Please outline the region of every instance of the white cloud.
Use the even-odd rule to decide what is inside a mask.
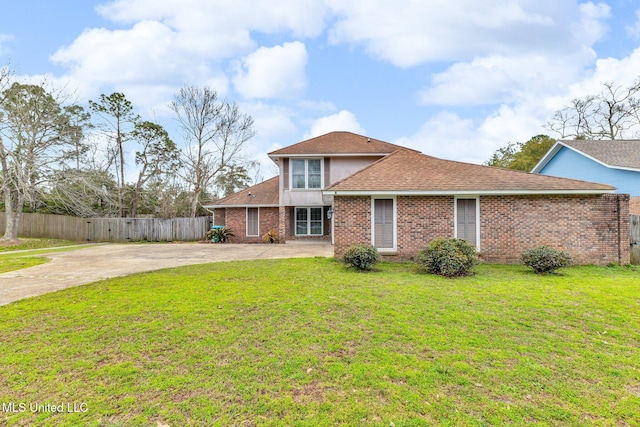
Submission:
[[[171,0],[117,0],[97,9],[103,16],[116,22],[129,23],[145,20],[154,20],[164,22],[179,32],[192,33],[226,40],[237,37],[243,38],[250,31],[258,31],[266,33],[275,33],[290,32],[296,37],[315,37],[323,30],[327,9],[322,0],[279,0],[277,6],[270,2],[247,0],[184,0],[179,1]]]
[[[95,28],[86,30],[69,45],[61,48],[50,57],[53,63],[69,68],[65,80],[77,85],[83,98],[92,98],[102,92],[114,90],[141,93],[152,88],[162,88],[163,94],[174,93],[183,85],[211,85],[222,94],[227,94],[229,87],[228,78],[222,70],[227,66],[224,61],[244,55],[256,49],[257,43],[252,37],[252,33],[296,35],[300,37],[315,37],[322,32],[327,9],[321,0],[300,1],[296,0],[284,0],[276,7],[269,3],[246,0],[238,0],[231,3],[221,0],[116,0],[97,7],[97,11],[106,19],[119,24],[120,29]],[[293,42],[271,49],[261,48],[246,57],[246,67],[238,77],[241,88],[248,97],[296,96],[305,89],[304,68],[308,59],[303,43]],[[162,109],[158,103],[162,94],[143,101],[143,109]]]
[[[479,164],[487,160],[496,149],[515,141],[524,142],[541,132],[540,122],[532,117],[529,112],[520,112],[503,105],[479,124],[474,123],[471,119],[461,117],[456,113],[444,111],[439,113],[424,123],[414,135],[396,140],[397,144],[416,149],[428,155],[441,158]]]
[[[334,131],[348,131],[359,134],[366,134],[366,131],[362,128],[354,114],[349,111],[343,110],[338,113],[316,119],[313,123],[309,132],[305,133],[304,138],[305,140]]]
[[[495,55],[509,55],[521,52],[573,52],[587,49],[606,31],[600,21],[609,16],[610,8],[604,4],[587,3],[579,5],[572,0],[457,0],[455,6],[446,2],[433,2],[372,0],[365,2],[357,0],[330,0],[332,10],[340,18],[330,32],[332,42],[363,45],[370,54],[401,67],[408,67],[430,61],[466,61],[478,56]]]
[[[265,142],[277,140],[288,137],[296,132],[296,128],[291,118],[295,115],[289,108],[275,106],[262,102],[255,102],[253,103],[244,103],[240,106],[242,110],[253,117],[254,121],[254,127],[257,132],[255,140]],[[266,149],[266,146],[262,148]]]
[[[584,64],[591,63],[592,57],[583,57],[579,54],[561,59],[553,56],[531,55],[506,56],[492,56],[475,59],[468,63],[456,63],[443,72],[433,75],[432,86],[421,91],[419,98],[422,104],[439,105],[473,105],[511,103],[516,102],[529,94],[555,93],[562,90],[581,75]]]
[[[222,93],[226,93],[228,86],[227,78],[219,71],[200,59],[197,55],[179,48],[179,36],[164,24],[152,21],[143,21],[126,30],[89,29],[82,33],[71,45],[61,48],[50,57],[54,63],[69,67],[70,72],[62,78],[77,86],[80,94],[85,99],[94,98],[107,86],[111,90],[117,90],[126,93],[130,100],[144,110],[159,110],[183,84],[207,84],[214,81],[215,89]]]
[[[242,59],[233,78],[233,82],[237,91],[245,98],[290,98],[298,96],[303,93],[306,87],[305,69],[308,58],[307,52],[304,44],[300,42],[292,42],[270,48],[262,47]]]
[[[620,59],[614,58],[604,58],[596,60],[594,70],[584,77],[580,79],[576,79],[571,83],[566,86],[565,91],[555,96],[546,95],[545,104],[554,111],[560,109],[572,99],[577,98],[583,98],[588,95],[597,95],[604,89],[603,83],[612,83],[616,86],[627,87],[634,83],[638,78],[638,70],[640,70],[640,47],[634,50],[629,56]]]
[[[446,159],[461,159],[460,154],[473,150],[469,143],[472,139],[475,132],[475,127],[473,123],[470,119],[464,119],[454,113],[448,112],[441,112],[424,123],[414,135],[407,137],[403,137],[395,141],[397,144],[411,148],[417,149],[425,154]]]
[[[640,39],[640,10],[636,11],[636,19],[635,23],[631,26],[626,26],[625,29],[628,35],[633,38],[638,39]]]
[[[13,40],[15,38],[11,35],[5,34],[0,34],[0,56],[5,54],[8,50],[8,49],[3,46],[5,42]]]

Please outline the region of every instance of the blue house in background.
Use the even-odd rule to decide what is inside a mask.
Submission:
[[[608,184],[616,187],[616,192],[629,194],[632,198],[630,205],[633,214],[639,214],[640,204],[640,140],[558,140],[534,168],[533,173],[583,180]]]

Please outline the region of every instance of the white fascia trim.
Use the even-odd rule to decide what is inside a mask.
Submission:
[[[241,205],[203,205],[204,208],[209,209],[233,208],[254,208],[275,207],[279,207],[279,204],[257,204],[255,205],[243,204]]]
[[[269,155],[268,157],[275,161],[280,158],[306,158],[329,157],[372,157],[387,156],[393,153],[320,153],[318,154],[289,154]]]
[[[539,173],[541,169],[543,169],[546,165],[557,153],[564,145],[560,141],[556,141],[556,142],[551,148],[536,165],[531,171],[531,173]]]
[[[327,190],[323,191],[323,195],[344,196],[411,196],[415,195],[436,196],[453,196],[474,194],[479,196],[496,195],[586,195],[609,194],[615,193],[615,189],[610,190],[502,190],[498,191],[494,190],[466,190],[446,191],[438,190],[434,191],[426,190],[411,190],[389,191],[345,190]]]

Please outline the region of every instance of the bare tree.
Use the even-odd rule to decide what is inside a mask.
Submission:
[[[63,99],[59,93],[55,95],[49,92],[41,85],[22,84],[15,82],[2,92],[0,100],[0,161],[2,169],[2,186],[5,204],[6,226],[2,241],[17,242],[17,233],[25,202],[34,206],[53,168],[61,160],[63,147],[70,139],[69,134],[77,130],[69,123],[69,116],[61,106]]]
[[[554,116],[546,126],[547,129],[559,134],[560,138],[589,139],[619,139],[640,136],[640,78],[628,87],[623,87],[611,82],[603,83],[604,88],[598,95],[588,95],[583,98],[573,99],[569,105],[555,112]]]
[[[46,196],[46,206],[44,211],[48,213],[68,215],[80,217],[107,217],[118,216],[120,209],[116,182],[106,171],[68,169],[56,171],[49,180],[49,186]]]
[[[188,86],[181,89],[174,99],[170,106],[176,115],[185,134],[187,144],[183,154],[183,169],[182,178],[189,184],[191,192],[191,202],[190,215],[195,217],[201,195],[215,184],[215,178],[224,171],[227,166],[242,163],[241,151],[246,142],[256,134],[253,128],[254,121],[252,117],[241,112],[236,104],[227,100],[219,100],[216,91],[208,87],[201,87]]]

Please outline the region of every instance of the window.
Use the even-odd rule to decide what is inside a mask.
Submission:
[[[464,199],[456,199],[456,237],[467,241],[472,245],[478,247],[478,229],[477,224],[478,222],[477,217],[478,211],[477,206],[478,202],[476,198],[470,199]]]
[[[391,250],[395,248],[394,230],[395,226],[394,221],[394,199],[374,199],[374,204],[373,245],[379,249],[386,249]]]
[[[322,184],[321,175],[321,159],[293,159],[291,162],[291,172],[292,188],[297,189],[320,189]]]
[[[259,235],[259,208],[247,208],[247,236],[255,236]]]
[[[295,208],[295,235],[323,235],[323,223],[322,208]]]

